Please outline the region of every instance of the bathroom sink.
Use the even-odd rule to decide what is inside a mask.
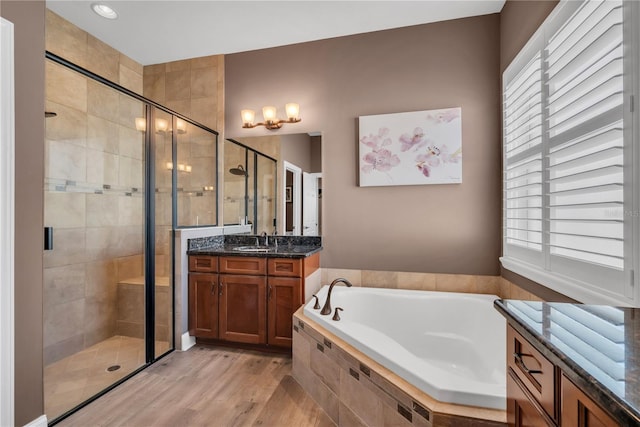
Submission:
[[[233,251],[246,252],[269,252],[273,250],[273,248],[266,246],[239,246],[241,247],[236,247],[232,249]]]

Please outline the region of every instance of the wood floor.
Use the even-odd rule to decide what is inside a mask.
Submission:
[[[174,352],[57,425],[62,426],[237,426],[334,426],[333,422],[291,376],[291,357],[284,355],[265,354],[246,350],[227,349],[203,345],[198,345],[185,352]]]

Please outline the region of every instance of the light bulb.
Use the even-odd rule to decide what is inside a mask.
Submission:
[[[271,122],[276,121],[277,114],[276,107],[272,106],[266,106],[262,108],[263,113],[263,117],[266,123],[267,122]]]
[[[299,115],[299,104],[295,103],[287,103],[285,107],[287,116],[288,119],[293,120],[297,119]]]

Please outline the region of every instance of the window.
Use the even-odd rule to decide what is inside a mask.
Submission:
[[[503,266],[582,302],[635,305],[639,299],[634,291],[633,232],[637,215],[634,215],[633,144],[634,139],[632,113],[633,65],[631,51],[631,20],[639,21],[636,2],[586,0],[561,2],[503,74],[503,149],[504,195]]]

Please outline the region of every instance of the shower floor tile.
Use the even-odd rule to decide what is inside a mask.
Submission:
[[[54,419],[145,364],[144,339],[121,336],[114,336],[79,352],[46,366],[44,370],[44,388],[45,412],[49,420]],[[168,342],[156,341],[156,355],[160,355],[169,350]],[[118,370],[110,371],[106,369],[116,365],[120,366]]]

